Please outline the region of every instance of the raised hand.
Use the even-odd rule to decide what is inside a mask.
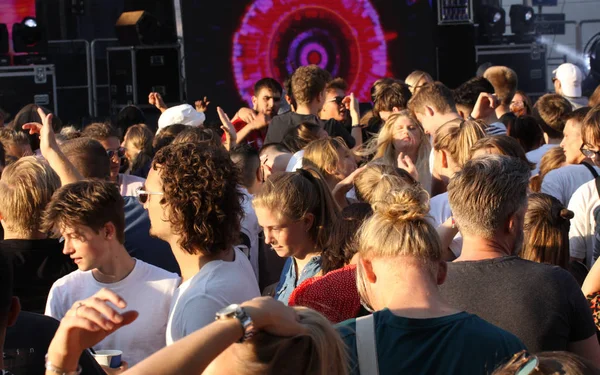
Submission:
[[[199,100],[195,101],[195,109],[199,112],[205,112],[207,108],[210,103],[210,101],[208,101],[206,96],[202,99],[204,100]]]
[[[234,118],[239,118],[247,124],[251,123],[256,119],[257,115],[257,113],[253,110],[249,108],[240,108],[238,112],[235,116]]]
[[[42,120],[42,124],[33,122],[25,124],[22,128],[26,130],[29,130],[29,134],[39,134],[40,140],[40,150],[45,158],[47,158],[47,153],[49,149],[54,148],[58,148],[58,146],[53,128],[52,127],[52,121],[53,117],[52,113],[46,114],[42,108],[38,108],[38,114]]]
[[[217,111],[222,124],[221,128],[224,132],[226,139],[224,145],[228,151],[235,147],[237,140],[237,133],[234,127],[226,113],[219,107],[217,107]]]
[[[163,112],[168,109],[168,108],[160,94],[156,92],[151,92],[148,98],[149,104],[154,106],[160,110],[162,112]]]
[[[55,366],[65,369],[75,368],[82,351],[93,346],[118,329],[133,322],[139,316],[137,311],[129,311],[121,314],[108,304],[108,302],[122,309],[127,307],[127,303],[121,297],[110,290],[104,288],[91,297],[75,303],[61,321],[60,325],[48,349],[48,358]]]
[[[397,167],[404,170],[410,174],[417,182],[419,178],[419,175],[417,169],[412,160],[409,156],[404,154],[405,153],[400,152],[397,159]]]
[[[258,297],[246,302],[241,305],[252,319],[256,330],[264,331],[272,335],[286,337],[298,335],[306,332],[305,327],[299,323],[299,317],[294,309],[283,304],[282,302],[275,300],[271,297]]]
[[[495,110],[498,106],[499,102],[495,94],[491,94],[483,92],[479,96],[472,112],[471,116],[476,119],[484,119],[490,116]]]

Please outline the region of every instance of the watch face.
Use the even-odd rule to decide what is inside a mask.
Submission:
[[[236,304],[232,304],[220,310],[217,314],[220,317],[233,317],[240,307]]]

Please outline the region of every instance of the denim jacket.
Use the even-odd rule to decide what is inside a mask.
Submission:
[[[301,272],[299,276],[296,275],[295,265],[295,261],[293,257],[289,257],[284,265],[280,279],[276,289],[275,296],[274,298],[282,302],[287,305],[290,297],[294,289],[305,280],[315,276],[321,271],[321,256],[315,256],[309,261]]]

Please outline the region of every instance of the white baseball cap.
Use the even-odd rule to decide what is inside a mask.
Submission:
[[[202,126],[205,120],[205,114],[196,110],[195,108],[188,104],[181,105],[169,108],[164,112],[161,115],[158,121],[158,131],[167,126],[176,124],[180,124],[192,126]]]
[[[571,63],[565,63],[560,65],[557,69],[553,71],[554,77],[560,82],[563,95],[570,97],[582,97],[582,85],[583,75],[580,69],[575,65]]]

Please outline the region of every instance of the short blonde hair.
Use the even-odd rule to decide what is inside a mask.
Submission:
[[[345,345],[340,336],[330,322],[323,316],[317,312],[305,307],[294,307],[299,317],[299,323],[305,327],[305,333],[290,337],[275,336],[263,332],[259,332],[244,344],[252,347],[244,355],[240,355],[240,365],[247,369],[246,374],[270,374],[281,373],[291,375],[295,374],[330,375],[348,375],[348,357]]]
[[[514,157],[495,155],[488,155],[470,160],[450,180],[448,187],[448,199],[455,219],[463,236],[470,235],[488,239],[494,238],[498,229],[505,223],[507,219],[525,206],[527,202],[527,191],[531,169],[529,164],[522,160]]]
[[[445,114],[455,112],[457,113],[456,105],[454,100],[452,91],[441,82],[435,82],[430,84],[426,84],[414,93],[408,103],[408,109],[414,113],[425,113],[425,107],[429,106],[433,108],[441,114]]]
[[[433,273],[442,255],[441,243],[436,230],[427,218],[429,210],[429,196],[426,191],[419,186],[410,186],[402,189],[390,191],[386,199],[375,203],[373,207],[374,212],[373,216],[365,221],[358,234],[358,251],[362,259],[385,258],[391,258],[401,256],[408,256],[413,258],[421,265]],[[360,262],[357,271],[357,285],[359,293],[364,304],[370,307],[370,303],[362,267]]]
[[[0,181],[0,212],[5,223],[6,229],[24,234],[31,234],[39,231],[41,224],[41,219],[44,209],[50,201],[53,194],[60,186],[60,178],[49,165],[33,156],[21,158],[9,166],[3,172]]]
[[[477,120],[464,120],[458,119],[447,123],[437,129],[434,138],[434,142],[433,146],[436,151],[447,151],[460,168],[469,160],[472,146],[479,140],[486,137],[485,129],[486,125],[482,122]]]
[[[484,77],[493,85],[496,96],[502,105],[509,106],[517,90],[518,82],[518,78],[515,71],[505,66],[493,66],[485,70]]]

